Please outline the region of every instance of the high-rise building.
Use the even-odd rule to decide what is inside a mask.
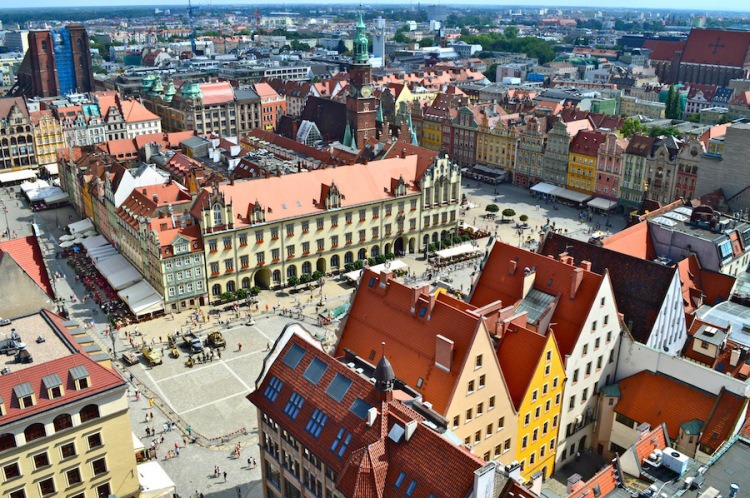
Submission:
[[[5,45],[9,52],[25,53],[28,48],[28,30],[20,30],[18,31],[13,31],[5,33]]]
[[[61,95],[77,92],[89,92],[93,90],[93,74],[88,35],[84,27],[79,24],[71,24],[56,30],[42,30],[28,32],[28,50],[20,67],[17,82],[9,93],[14,96],[45,97]]]

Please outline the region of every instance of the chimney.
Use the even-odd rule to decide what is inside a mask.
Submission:
[[[526,267],[524,269],[523,292],[522,299],[526,297],[528,293],[533,287],[535,280],[535,267],[532,268]]]
[[[366,423],[368,427],[372,427],[374,423],[377,418],[378,412],[377,408],[373,407],[372,407],[368,410],[367,414]]]
[[[158,203],[158,197],[157,193],[154,193],[152,197],[154,203]]]
[[[582,476],[576,473],[572,475],[567,479],[567,494],[573,493],[582,487],[583,483]]]
[[[730,366],[732,367],[736,367],[739,362],[741,351],[739,348],[733,348],[730,355]]]
[[[517,257],[516,259],[510,260],[509,271],[509,276],[513,276],[515,274],[517,267]]]
[[[573,257],[568,254],[567,252],[564,252],[559,254],[558,259],[561,263],[569,265],[573,265]]]
[[[649,423],[645,422],[637,426],[636,431],[639,440],[643,439],[645,437],[650,433],[651,427]]]
[[[435,365],[439,368],[448,372],[451,371],[454,348],[454,342],[451,340],[441,335],[436,335]]]
[[[497,463],[492,461],[490,461],[480,468],[474,471],[474,480],[473,491],[470,495],[475,497],[490,496],[493,494],[495,485],[495,478]]]
[[[590,272],[592,267],[592,263],[589,261],[584,260],[582,261],[581,261],[579,266],[584,270]]]
[[[411,420],[405,424],[405,441],[409,441],[412,436],[417,428],[418,424],[419,423],[415,420]]]
[[[390,270],[382,270],[379,275],[380,285],[382,287],[386,287],[387,283],[391,278],[392,274]]]
[[[570,295],[570,299],[575,299],[578,290],[582,281],[583,275],[583,268],[574,268],[571,280]]]

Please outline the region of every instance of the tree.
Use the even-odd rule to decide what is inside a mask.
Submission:
[[[520,32],[519,28],[515,26],[509,26],[505,28],[504,33],[505,37],[509,39],[517,38]]]
[[[305,284],[310,282],[311,280],[311,275],[307,273],[303,273],[300,277],[299,281],[300,281],[301,284]]]
[[[316,271],[312,273],[312,280],[315,281],[320,281],[323,277],[324,276],[323,272],[319,271]]]
[[[665,116],[668,117],[673,113],[672,109],[674,92],[674,85],[670,85],[669,88],[665,103]]]
[[[489,68],[483,74],[488,80],[492,82],[496,82],[496,79],[498,63],[494,63],[489,66]]]
[[[665,116],[670,119],[681,119],[682,115],[681,100],[681,94],[679,90],[675,89],[673,93],[672,98],[671,107],[672,111],[671,115]]]
[[[289,287],[293,287],[292,288],[296,287],[299,283],[299,278],[295,275],[289,277],[287,282]]]
[[[503,210],[502,213],[503,218],[511,218],[515,216],[516,214],[514,210],[510,208],[507,208]]]
[[[485,211],[489,213],[495,213],[499,212],[499,207],[495,204],[490,204],[486,206]]]
[[[339,40],[337,47],[337,51],[339,54],[343,54],[349,51],[344,40]]]
[[[527,222],[529,218],[527,215],[524,214],[519,217],[519,220],[523,223]]]
[[[624,137],[631,137],[636,134],[642,134],[647,131],[647,127],[640,123],[639,119],[634,117],[628,117],[624,122],[620,129],[620,130]]]
[[[248,292],[245,288],[241,288],[236,291],[235,295],[238,300],[246,299],[248,296]]]

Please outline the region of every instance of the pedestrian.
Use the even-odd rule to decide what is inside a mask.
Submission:
[[[225,471],[223,472],[224,482],[228,481],[227,480],[227,472]]]
[[[129,373],[129,377],[131,384],[134,380],[134,376],[132,372]]]
[[[152,422],[154,418],[153,412],[150,412],[149,415]]]
[[[174,443],[175,450],[177,450],[179,447],[179,443],[177,442]]]
[[[183,436],[183,446],[186,447],[187,445],[187,436]]]
[[[187,428],[188,436],[191,436],[192,434],[192,429],[190,425],[189,424]]]
[[[242,349],[242,345],[241,342],[238,342],[238,350],[240,353]]]
[[[165,436],[162,434],[159,441],[159,444],[163,444],[165,440]]]
[[[179,456],[180,451],[178,445],[175,449],[175,456]]]
[[[136,389],[135,392],[135,397],[136,401],[139,401],[140,399],[140,394],[138,389]]]
[[[154,402],[153,398],[149,397],[151,398],[148,398],[149,407],[152,408],[154,404]]]
[[[167,422],[164,422],[163,425],[163,430],[162,432],[164,433],[168,431],[169,426]]]

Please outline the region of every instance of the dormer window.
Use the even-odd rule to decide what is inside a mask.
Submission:
[[[18,399],[19,407],[23,409],[28,408],[34,406],[35,402],[35,398],[33,389],[30,383],[26,382],[13,387],[13,391],[17,399]]]
[[[44,377],[43,376],[42,381],[47,393],[48,399],[55,399],[61,397],[64,393],[63,384],[61,379],[58,374],[55,373]]]
[[[0,399],[0,417],[5,415],[6,413],[6,411],[3,398],[1,396]]]
[[[70,370],[70,374],[75,384],[77,390],[82,390],[88,388],[90,385],[90,375],[85,366],[80,365],[75,367]]]

